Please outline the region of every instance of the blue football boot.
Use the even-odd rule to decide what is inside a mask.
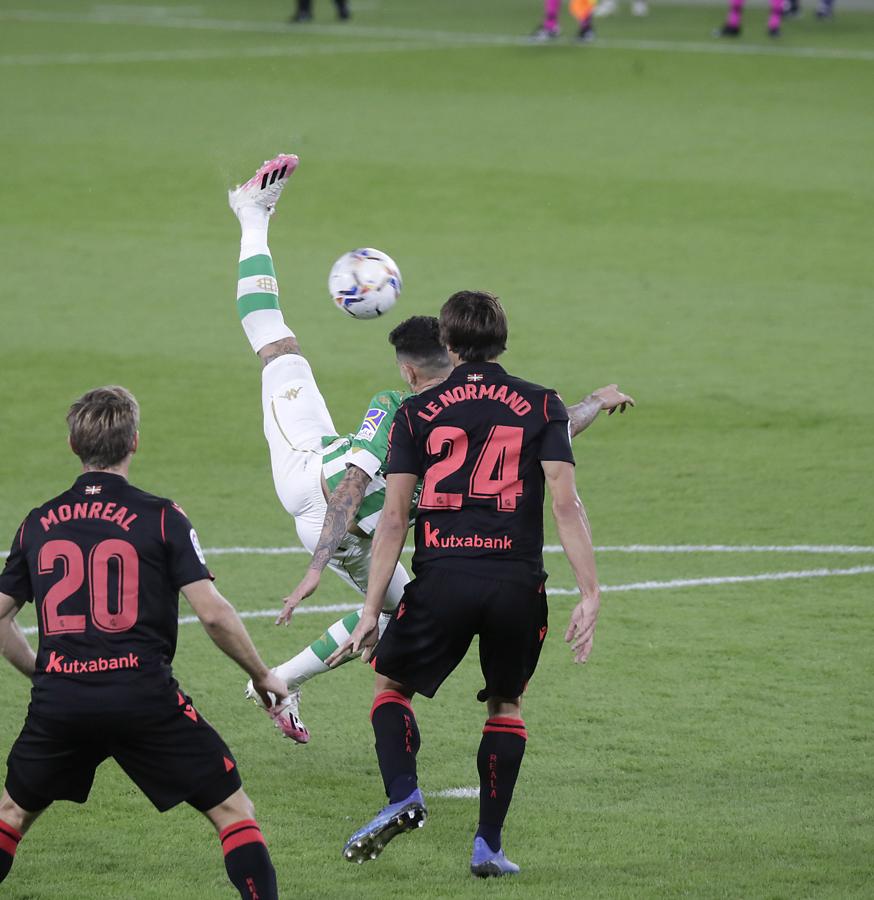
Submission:
[[[483,878],[490,877],[497,877],[516,874],[520,872],[520,867],[506,858],[502,849],[493,852],[487,842],[481,837],[475,837],[470,867],[472,875]]]
[[[417,788],[405,799],[385,807],[368,823],[352,835],[344,845],[343,856],[347,861],[360,863],[376,858],[384,848],[395,836],[404,832],[424,825],[427,815],[427,811],[421,791]]]

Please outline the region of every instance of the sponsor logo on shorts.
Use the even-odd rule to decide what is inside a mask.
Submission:
[[[50,650],[50,657],[45,669],[45,674],[85,674],[126,669],[139,669],[138,657],[132,653],[119,657],[100,657],[89,660],[68,659],[65,655]]]
[[[387,411],[376,408],[370,408],[366,414],[358,433],[354,436],[356,440],[365,440],[369,441],[374,438],[381,424],[387,415]]]
[[[484,537],[478,534],[464,536],[451,534],[443,536],[440,529],[432,527],[430,521],[424,520],[425,546],[432,549],[468,548],[498,550],[512,550],[513,539],[507,535],[496,537]]]
[[[303,386],[296,388],[290,388],[284,392],[281,396],[285,399],[289,400],[293,400],[297,398]]]

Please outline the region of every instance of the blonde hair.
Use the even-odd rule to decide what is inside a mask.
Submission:
[[[86,467],[97,469],[111,468],[121,462],[134,448],[139,422],[139,406],[134,396],[125,388],[118,386],[106,386],[89,391],[72,404],[66,418],[69,428],[71,448]]]

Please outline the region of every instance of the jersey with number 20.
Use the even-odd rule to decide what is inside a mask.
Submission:
[[[87,471],[64,493],[30,512],[20,527],[0,579],[0,591],[22,602],[35,601],[39,634],[39,645],[33,687],[33,701],[70,706],[122,705],[173,683],[171,668],[178,631],[178,588],[210,576],[195,532],[182,509],[173,502],[139,490],[117,474]]]

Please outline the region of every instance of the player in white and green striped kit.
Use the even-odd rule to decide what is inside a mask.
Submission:
[[[408,394],[388,389],[373,396],[357,433],[339,437],[311,370],[279,308],[278,287],[267,241],[268,222],[286,182],[299,163],[296,156],[281,155],[265,163],[253,178],[229,194],[229,202],[242,227],[237,304],[242,325],[253,349],[262,360],[262,408],[276,491],[285,509],[294,517],[298,537],[314,557],[302,581],[286,600],[278,621],[287,623],[297,605],[318,588],[322,571],[328,567],[364,596],[369,572],[371,538],[382,508],[385,486],[384,469],[389,434],[396,410]],[[442,382],[452,369],[434,317],[417,316],[407,320],[392,331],[389,340],[395,348],[400,375],[414,393]],[[357,610],[334,623],[320,638],[274,670],[288,683],[291,694],[290,721],[274,720],[283,733],[299,742],[309,741],[309,733],[297,717],[300,684],[329,669],[324,660],[351,634],[361,615]],[[569,409],[572,437],[586,428],[602,409],[623,411],[633,401],[610,384]],[[389,613],[398,605],[409,577],[399,563],[387,591],[384,608]]]
[[[285,509],[293,517],[300,542],[319,559],[362,595],[366,592],[370,553],[370,540],[381,505],[385,480],[380,472],[385,457],[389,428],[403,395],[391,390],[375,396],[357,434],[340,438],[309,366],[279,307],[277,282],[267,239],[269,221],[284,186],[299,163],[295,155],[281,155],[265,163],[249,181],[229,193],[229,202],[242,227],[236,307],[246,336],[262,363],[262,409],[265,436],[269,445],[275,489]],[[350,634],[358,620],[354,613],[335,623],[322,639],[279,668],[294,686],[328,668],[322,661]],[[276,720],[276,724],[289,736],[304,743],[309,735],[297,717],[298,697],[294,693],[289,722]],[[395,608],[410,577],[399,564],[386,597],[386,610]],[[344,520],[328,554],[323,554],[317,543],[325,525],[338,526],[340,516]],[[434,346],[439,355],[440,382],[449,368],[445,351],[435,339]],[[354,511],[336,510],[339,501],[354,496]],[[335,493],[335,512],[327,516],[327,496]],[[343,473],[346,468],[355,474],[354,480]]]

